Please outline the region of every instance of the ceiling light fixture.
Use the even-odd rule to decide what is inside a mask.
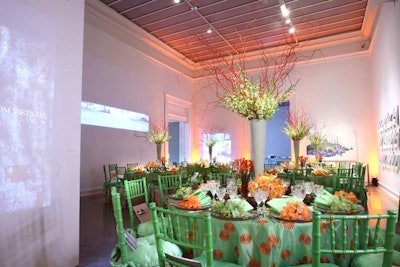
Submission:
[[[180,4],[180,0],[174,0],[174,3],[178,4],[179,2]]]
[[[212,29],[210,28],[208,28],[206,32],[210,34],[211,32],[212,34]]]
[[[280,7],[281,12],[284,17],[288,17],[290,12],[289,11],[286,6],[285,4],[282,4]]]
[[[285,20],[285,22],[286,24],[290,24],[291,22],[291,20],[289,18]]]
[[[289,33],[294,34],[295,32],[295,28],[293,26],[289,29]]]

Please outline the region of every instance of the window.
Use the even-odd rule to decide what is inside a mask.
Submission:
[[[231,160],[231,138],[230,134],[222,133],[215,133],[213,134],[203,134],[203,159],[209,159],[209,152],[208,147],[206,144],[206,140],[212,139],[216,141],[215,145],[213,146],[212,153],[212,157],[216,159],[217,162],[230,162]]]

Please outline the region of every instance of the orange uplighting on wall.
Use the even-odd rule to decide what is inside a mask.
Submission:
[[[196,162],[200,160],[200,156],[199,152],[197,148],[193,148],[192,151],[191,155],[190,162]]]
[[[378,155],[376,154],[372,154],[374,155],[370,155],[368,162],[369,162],[369,173],[370,177],[376,178],[378,177],[379,169]]]

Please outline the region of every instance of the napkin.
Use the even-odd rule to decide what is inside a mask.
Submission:
[[[279,214],[282,210],[284,206],[285,206],[287,202],[297,202],[301,201],[297,198],[295,197],[287,197],[285,198],[274,198],[268,201],[267,203],[271,208],[274,211]]]
[[[249,211],[254,209],[252,205],[245,200],[243,199],[238,199],[234,198],[236,199],[231,199],[227,200],[230,201],[234,202],[239,203],[241,202],[241,204],[244,208],[245,211]]]
[[[314,203],[321,207],[325,207],[328,208],[330,206],[332,197],[333,195],[329,192],[325,190],[324,190],[322,194],[318,197],[314,199]]]

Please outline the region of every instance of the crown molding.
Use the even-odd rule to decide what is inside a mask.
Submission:
[[[136,50],[150,60],[155,63],[179,73],[188,76],[189,78],[193,76],[192,72],[194,68],[195,64],[190,60],[155,38],[139,27],[98,0],[85,0],[85,22],[103,31],[120,40]]]

